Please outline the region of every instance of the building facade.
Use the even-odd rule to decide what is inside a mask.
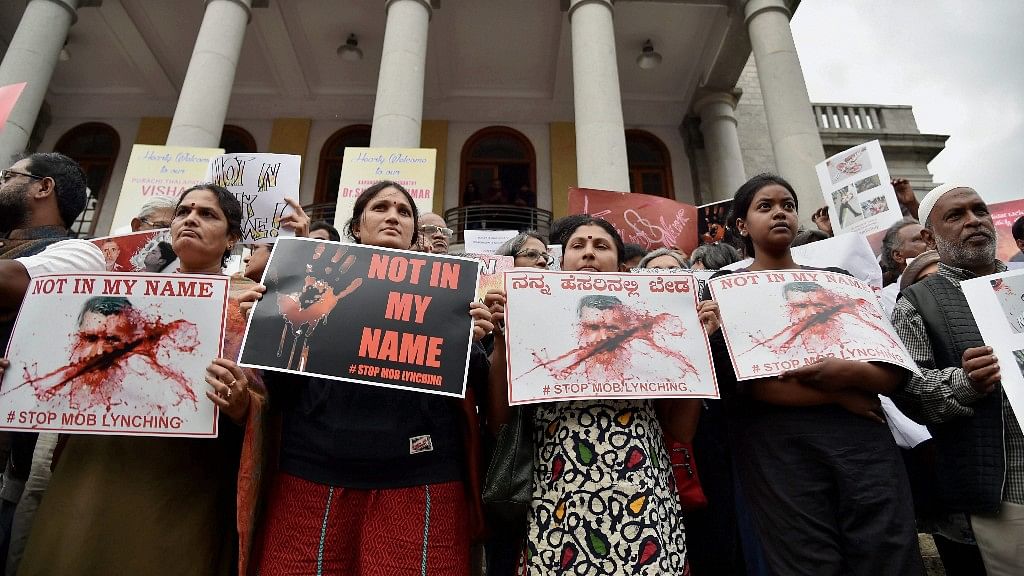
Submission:
[[[436,147],[435,210],[454,215],[471,197],[499,185],[506,199],[558,217],[565,214],[569,186],[650,193],[699,204],[728,198],[748,175],[773,170],[793,182],[805,206],[822,205],[813,166],[828,154],[869,139],[882,138],[893,175],[906,175],[922,190],[932,181],[925,165],[942,147],[945,137],[920,135],[907,107],[810,104],[789,24],[796,0],[518,0],[514,2],[448,0],[10,0],[15,8],[0,12],[0,84],[29,83],[0,136],[0,156],[5,160],[23,150],[62,151],[82,162],[95,197],[79,228],[82,234],[107,234],[132,144],[169,144],[297,154],[304,156],[300,201],[307,205],[331,206],[345,146]]]

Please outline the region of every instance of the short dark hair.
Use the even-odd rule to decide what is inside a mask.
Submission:
[[[175,213],[189,193],[199,190],[205,190],[214,194],[217,198],[218,205],[224,214],[228,225],[228,234],[240,240],[242,236],[241,224],[242,220],[242,208],[240,202],[234,194],[222,186],[211,183],[201,183],[187,189],[180,194],[175,209]],[[221,263],[222,267],[226,265],[227,260],[231,255],[231,250],[224,250]]]
[[[345,226],[345,230],[349,237],[359,243],[361,242],[355,237],[354,227],[359,221],[368,204],[383,190],[389,188],[394,188],[403,194],[406,198],[411,208],[413,216],[413,227],[410,247],[415,245],[418,239],[419,217],[419,212],[414,200],[409,192],[401,185],[392,181],[380,181],[364,190],[358,197],[353,207],[352,215]]]
[[[1024,240],[1024,216],[1022,216],[1013,223],[1011,231],[1012,235],[1015,240]]]
[[[331,224],[325,221],[320,220],[314,222],[310,225],[309,232],[320,230],[326,230],[330,240],[336,242],[341,240],[339,231]]]
[[[607,221],[601,218],[596,218],[589,215],[581,215],[583,218],[575,219],[569,224],[565,225],[564,229],[560,230],[561,235],[560,242],[563,252],[563,258],[566,251],[567,245],[573,234],[578,228],[587,225],[592,225],[597,226],[605,230],[611,237],[616,247],[617,257],[617,263],[621,266],[625,261],[625,249],[623,240],[613,225]]]
[[[746,218],[753,200],[757,192],[768,185],[779,185],[789,191],[798,210],[798,196],[791,184],[781,177],[773,174],[763,173],[751,178],[738,189],[734,196],[731,210],[727,225],[733,228],[737,228],[736,223],[739,218]],[[742,236],[746,251],[748,256],[754,256],[754,248],[752,240],[749,235]]]
[[[85,208],[87,201],[87,182],[84,172],[77,162],[69,157],[56,152],[32,153],[25,157],[28,161],[28,171],[34,175],[53,179],[55,184],[55,195],[60,216],[66,227],[70,228]]]
[[[824,287],[815,282],[799,281],[797,282],[790,282],[784,285],[783,290],[784,296],[789,296],[787,295],[794,292],[805,293],[810,293],[824,290]]]
[[[577,313],[579,316],[584,308],[591,308],[599,310],[608,310],[623,305],[622,301],[617,297],[609,295],[586,295],[581,298],[578,304]]]
[[[699,260],[706,269],[713,270],[719,270],[730,264],[737,262],[742,259],[740,252],[733,246],[729,244],[719,242],[711,244],[704,244],[695,249],[690,258],[691,266]]]
[[[157,242],[155,249],[159,251],[161,260],[167,263],[173,262],[177,257],[171,244],[165,241]]]
[[[642,258],[648,254],[648,250],[644,247],[638,244],[632,243],[624,243],[624,253],[623,260],[624,262],[632,259],[638,257]]]
[[[828,234],[819,229],[806,229],[798,231],[791,244],[792,247],[801,246],[830,238]]]
[[[122,314],[135,308],[128,299],[123,297],[103,296],[95,296],[86,301],[78,317],[78,323],[81,324],[86,313],[93,313],[108,316]]]

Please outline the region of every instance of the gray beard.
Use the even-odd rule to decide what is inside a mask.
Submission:
[[[994,237],[990,238],[987,244],[975,247],[956,242],[950,242],[938,235],[933,235],[938,253],[943,261],[957,268],[971,270],[991,264],[995,260],[997,244]]]

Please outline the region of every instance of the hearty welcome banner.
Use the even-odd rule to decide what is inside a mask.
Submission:
[[[706,336],[696,312],[697,286],[691,274],[592,274],[518,269],[505,273],[506,307],[506,339],[510,405],[554,401],[603,398],[660,398],[719,397]]]
[[[710,279],[707,283],[713,298],[719,304],[724,335],[738,381],[773,376],[831,357],[851,360],[887,362],[916,372],[916,365],[884,315],[870,285],[849,275],[817,270],[781,270],[730,274]]]
[[[403,186],[412,196],[420,215],[433,211],[434,182],[436,159],[436,149],[372,148],[346,147],[345,151],[339,186],[334,225],[341,231],[351,216],[356,198],[367,188],[381,181],[393,181]]]
[[[177,198],[185,189],[204,181],[208,164],[211,158],[224,152],[224,149],[171,146],[159,146],[137,144],[133,146],[115,211],[111,230],[129,226],[143,205],[154,197],[167,196]]]
[[[298,238],[286,238],[276,243],[262,281],[268,291],[252,312],[239,359],[244,366],[319,376],[325,378],[460,397],[464,396],[471,340],[470,302],[475,299],[480,263],[470,259]]]
[[[127,435],[212,437],[217,435],[217,408],[204,394],[210,389],[205,380],[206,368],[214,358],[221,357],[228,284],[227,276],[177,275],[123,273],[51,275],[33,277],[16,323],[6,356],[11,362],[0,387],[0,430]]]

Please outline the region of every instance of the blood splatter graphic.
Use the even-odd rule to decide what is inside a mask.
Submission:
[[[767,337],[753,337],[754,345],[743,354],[762,346],[776,353],[783,353],[795,348],[822,353],[832,351],[840,351],[856,345],[857,336],[851,335],[849,328],[854,325],[865,327],[884,336],[892,347],[897,349],[901,346],[892,336],[878,325],[886,322],[874,304],[862,298],[854,298],[821,288],[808,293],[805,300],[787,302],[786,309],[792,323],[787,327]]]
[[[597,331],[582,324],[579,331],[580,345],[551,359],[546,349],[532,352],[535,366],[524,374],[543,368],[556,378],[562,380],[579,377],[587,381],[621,382],[637,379],[638,368],[643,364],[662,365],[667,358],[674,364],[679,378],[699,374],[687,356],[661,343],[675,341],[685,336],[685,330],[677,317],[666,313],[653,315],[618,305],[613,312],[609,312],[611,320],[606,322]]]
[[[170,407],[185,404],[197,410],[197,398],[186,375],[169,364],[171,357],[193,353],[198,347],[198,330],[195,324],[181,319],[165,323],[159,317],[147,318],[139,311],[131,309],[117,315],[116,326],[98,334],[103,341],[98,345],[96,339],[89,340],[80,331],[71,349],[71,362],[65,366],[41,375],[28,367],[24,368],[24,386],[31,386],[37,399],[47,402],[64,395],[72,409],[85,410],[101,407],[109,413],[116,407],[142,407],[164,413]]]

